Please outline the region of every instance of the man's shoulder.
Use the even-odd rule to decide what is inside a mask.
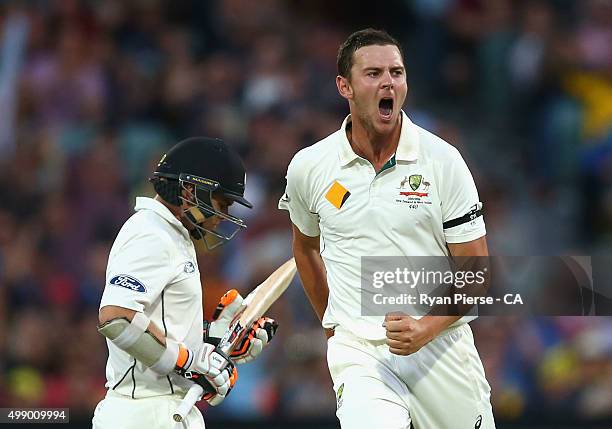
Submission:
[[[291,167],[306,167],[310,168],[315,166],[319,166],[327,163],[336,161],[338,159],[337,154],[337,141],[340,131],[337,131],[309,146],[302,149],[295,154],[291,162]]]
[[[125,243],[130,242],[134,245],[142,245],[143,251],[149,249],[153,246],[154,248],[169,246],[173,244],[172,231],[173,227],[159,215],[151,210],[138,210],[124,223],[116,239],[116,243]]]
[[[440,137],[433,133],[415,124],[415,126],[419,136],[419,150],[424,158],[443,163],[452,162],[461,157],[459,150],[454,146]]]
[[[125,229],[134,233],[142,231],[146,231],[154,233],[164,229],[164,223],[162,218],[152,210],[136,210],[129,219],[128,218],[124,225]]]

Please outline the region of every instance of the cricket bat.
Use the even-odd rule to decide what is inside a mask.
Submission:
[[[218,348],[228,356],[242,341],[249,333],[253,325],[285,291],[293,279],[297,270],[295,260],[291,258],[276,270],[263,282],[245,298],[242,306],[219,343]],[[198,384],[192,384],[172,418],[177,422],[181,422],[195,403],[203,396],[205,390]]]

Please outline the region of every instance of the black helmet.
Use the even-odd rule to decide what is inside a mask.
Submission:
[[[252,209],[252,204],[244,198],[246,176],[243,164],[238,154],[221,140],[203,137],[194,137],[182,141],[173,146],[161,159],[154,172],[151,180],[158,195],[169,204],[176,206],[181,206],[181,202],[187,202],[191,207],[183,213],[195,227],[191,232],[192,236],[197,239],[209,233],[222,240],[220,244],[232,238],[240,228],[246,228],[244,222],[240,219],[217,210],[213,207],[211,198],[213,194],[218,195]],[[203,228],[200,223],[207,218],[215,215],[233,223],[239,227],[231,234],[225,234],[220,231]],[[189,199],[183,197],[182,189],[194,189]]]

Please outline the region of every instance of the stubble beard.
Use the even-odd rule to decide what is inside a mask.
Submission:
[[[355,101],[355,107],[358,113],[356,115],[363,128],[366,130],[367,134],[372,136],[379,134],[377,131],[371,116],[368,112],[367,106],[366,102]]]

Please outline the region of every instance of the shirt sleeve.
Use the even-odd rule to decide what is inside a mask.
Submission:
[[[312,237],[320,236],[319,222],[319,218],[312,205],[310,188],[306,169],[300,163],[296,162],[295,156],[288,168],[286,179],[287,180],[286,189],[284,194],[279,201],[278,208],[289,212],[290,218],[292,222],[303,234]]]
[[[170,262],[172,258],[170,252],[170,248],[163,238],[155,234],[146,232],[137,234],[124,240],[123,244],[115,251],[111,251],[107,267],[105,288],[101,300],[100,308],[109,305],[118,306],[142,312],[149,308],[159,297],[166,286],[171,282],[173,274]]]
[[[460,154],[456,151],[456,157],[452,162],[444,176],[445,180],[441,192],[443,227],[446,243],[465,243],[479,238],[487,234],[483,217],[483,205],[480,201],[478,194],[471,172]]]

